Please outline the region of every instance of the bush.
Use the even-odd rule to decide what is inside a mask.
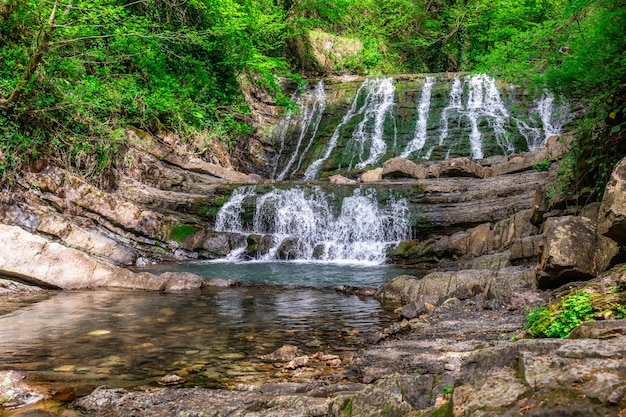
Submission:
[[[562,298],[555,304],[549,307],[538,307],[532,310],[528,315],[528,320],[526,328],[532,337],[558,337],[563,338],[567,337],[572,330],[583,322],[593,320],[593,309],[591,303],[591,294],[584,291],[577,291]]]

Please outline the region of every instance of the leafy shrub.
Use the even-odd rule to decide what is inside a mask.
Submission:
[[[538,172],[546,171],[549,169],[553,161],[547,160],[544,161],[537,164],[533,165],[533,170],[540,171]]]
[[[532,310],[528,315],[528,321],[526,327],[529,333],[533,337],[559,337],[563,338],[567,337],[572,330],[583,322],[593,320],[593,309],[591,303],[591,294],[584,291],[577,291],[562,298],[555,304],[549,307],[538,307]]]

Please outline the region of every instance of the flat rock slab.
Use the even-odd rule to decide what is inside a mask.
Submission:
[[[16,278],[36,286],[60,289],[75,289],[105,287],[113,287],[162,291],[175,291],[199,288],[205,285],[205,280],[198,275],[187,273],[166,273],[158,276],[148,273],[135,273],[129,270],[115,266],[91,257],[83,252],[53,242],[18,227],[0,224],[0,275]]]

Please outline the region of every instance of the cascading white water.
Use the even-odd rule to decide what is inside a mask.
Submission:
[[[285,141],[292,125],[296,112],[292,110],[287,110],[286,114],[281,118],[274,129],[272,133],[275,143],[277,142],[280,144],[276,159],[280,160],[284,150],[285,145]],[[297,96],[297,92],[294,92],[289,99],[293,102],[299,107],[301,97]],[[276,177],[278,166],[278,164],[275,164],[272,174],[272,178]]]
[[[276,189],[258,196],[251,187],[243,187],[236,190],[217,215],[216,230],[244,234],[272,234],[274,245],[268,252],[265,258],[270,259],[282,258],[281,251],[288,251],[299,259],[309,260],[367,262],[384,263],[386,249],[409,237],[410,233],[408,206],[406,200],[402,199],[389,201],[383,206],[376,199],[375,191],[356,189],[352,196],[344,198],[339,208],[334,197],[322,191],[319,187],[307,188]],[[252,225],[246,225],[241,218],[244,211],[242,207],[245,199],[256,200]]]
[[[244,200],[249,197],[255,195],[254,190],[249,187],[239,187],[232,193],[229,199],[220,209],[217,213],[215,231],[235,231],[242,230],[244,227],[241,216],[244,210],[243,205]]]
[[[485,74],[481,74],[471,77],[466,77],[466,81],[469,91],[468,99],[466,107],[460,113],[465,115],[470,122],[471,130],[469,138],[472,155],[473,159],[481,159],[484,155],[483,151],[482,134],[479,128],[480,118],[487,118],[490,126],[492,127],[498,144],[505,153],[510,153],[514,151],[513,145],[507,139],[505,126],[508,122],[510,116],[495,84],[495,79]]]
[[[323,78],[317,84],[312,99],[302,98],[296,104],[300,107],[305,103],[301,118],[299,123],[300,127],[300,132],[296,146],[286,166],[276,178],[282,181],[288,173],[299,154],[302,143],[310,130],[309,142],[301,156],[298,165],[295,170],[297,171],[300,167],[303,157],[309,149],[316,135],[322,115],[326,107],[326,97]],[[289,119],[287,123],[292,123]]]
[[[520,133],[526,140],[529,151],[537,150],[545,146],[547,139],[552,136],[561,134],[563,121],[568,112],[565,105],[555,109],[554,104],[554,97],[552,93],[547,93],[536,99],[534,108],[530,112],[531,119],[534,117],[540,120],[536,127],[530,125],[524,120],[517,118],[514,119]]]
[[[468,136],[472,158],[479,159],[484,158],[484,149],[483,138],[484,134],[481,130],[481,121],[485,120],[493,132],[497,144],[504,153],[511,153],[515,151],[514,146],[507,133],[507,127],[509,123],[510,115],[504,102],[501,97],[497,87],[495,79],[485,74],[480,74],[466,77],[461,81],[460,77],[455,77],[449,95],[448,104],[443,108],[440,118],[440,124],[438,146],[443,146],[449,137],[450,119],[455,116],[459,127],[463,118],[468,121],[470,130]],[[426,160],[430,158],[436,146],[431,146],[425,154]],[[464,89],[466,93],[466,100],[463,104]]]
[[[442,109],[438,145],[442,146],[448,135],[449,126],[448,113],[453,110],[460,111],[463,107],[462,101],[463,91],[463,85],[461,82],[459,77],[454,77],[453,83],[450,91],[448,104]],[[430,159],[435,146],[431,146],[425,155],[425,159]],[[450,152],[451,148],[447,151]]]
[[[313,127],[308,144],[302,153],[299,160],[294,172],[299,171],[301,167],[303,159],[310,149],[316,136],[323,113],[326,107],[326,99],[325,86],[322,78],[318,83],[315,90],[314,112],[317,111],[315,119],[312,125]]]
[[[416,124],[414,136],[413,140],[408,143],[404,151],[402,152],[401,157],[408,158],[413,152],[420,151],[425,145],[427,137],[427,125],[431,99],[432,88],[435,83],[435,77],[426,77],[418,105],[418,118]]]
[[[383,156],[387,149],[387,145],[383,137],[385,120],[392,110],[394,105],[395,86],[393,78],[374,79],[365,81],[368,91],[367,95],[359,113],[363,113],[363,118],[354,131],[352,137],[352,142],[356,145],[357,151],[355,154],[360,161],[354,166],[358,169],[363,168],[370,164],[378,162],[380,157]],[[369,145],[369,156],[365,159],[363,159]]]
[[[282,138],[292,137],[291,149],[296,149],[291,155],[285,156],[282,145],[277,160],[280,164],[273,175],[275,179],[298,178],[294,175],[304,172],[302,179],[309,181],[315,180],[324,166],[331,171],[358,169],[379,164],[383,156],[391,152],[406,158],[442,159],[450,157],[467,156],[476,159],[498,154],[508,154],[522,150],[534,150],[545,145],[547,136],[560,133],[561,119],[554,117],[554,98],[548,94],[537,101],[530,117],[523,113],[528,111],[524,99],[520,100],[513,89],[501,95],[496,80],[485,73],[471,76],[455,76],[449,80],[436,76],[426,77],[415,107],[417,121],[408,129],[408,121],[416,116],[408,111],[403,90],[396,96],[396,84],[404,86],[403,81],[390,78],[367,79],[360,84],[347,112],[336,126],[319,125],[326,105],[323,83],[319,82],[315,93],[298,98],[303,109],[298,117],[287,114],[289,129],[277,128]],[[315,143],[327,140],[322,156],[307,165]],[[443,108],[435,105],[445,88],[450,88],[447,103]],[[429,128],[428,120],[432,122],[437,118],[440,122],[438,129]],[[335,116],[336,107],[326,113]],[[352,131],[347,131],[347,126],[354,126]],[[399,104],[396,113],[396,98]]]
[[[311,181],[316,177],[322,165],[329,157],[336,146],[340,133],[342,127],[352,119],[357,112],[357,101],[362,89],[366,86],[364,82],[358,89],[352,102],[349,111],[345,114],[340,122],[335,129],[329,141],[323,156],[320,158],[312,162],[305,172],[304,177],[304,181]]]
[[[305,172],[303,180],[310,181],[315,179],[322,165],[329,157],[336,146],[342,127],[356,116],[364,116],[352,134],[351,144],[355,149],[354,156],[360,160],[356,165],[357,168],[362,168],[369,164],[376,163],[381,156],[386,152],[387,145],[383,137],[385,120],[393,108],[395,89],[393,78],[385,78],[367,79],[359,87],[352,102],[349,110],[334,130],[322,157],[312,162]],[[358,102],[363,90],[366,94],[362,105],[358,108]],[[364,154],[369,143],[369,156],[364,160]]]

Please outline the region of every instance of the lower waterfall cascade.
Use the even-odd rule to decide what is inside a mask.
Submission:
[[[298,118],[289,111],[272,132],[273,137],[270,141],[278,145],[274,178],[312,181],[327,173],[356,170],[379,166],[384,160],[397,156],[412,159],[439,160],[462,156],[477,159],[539,149],[545,145],[547,138],[560,133],[569,116],[568,107],[551,94],[546,93],[532,100],[520,88],[500,82],[488,75],[433,74],[426,76],[404,76],[377,78],[367,78],[362,81],[342,82],[320,79],[312,90],[307,89],[293,101],[302,108]]]
[[[318,187],[296,187],[288,189],[275,188],[265,193],[257,193],[252,186],[237,188],[229,200],[217,214],[216,231],[241,234],[270,236],[271,240],[265,253],[256,256],[261,260],[292,259],[343,262],[368,262],[378,264],[384,263],[387,249],[408,238],[410,234],[407,200],[390,198],[382,205],[377,200],[375,190],[355,189],[352,195],[345,197],[342,201]],[[242,255],[245,248],[234,249],[229,258],[235,260]]]

